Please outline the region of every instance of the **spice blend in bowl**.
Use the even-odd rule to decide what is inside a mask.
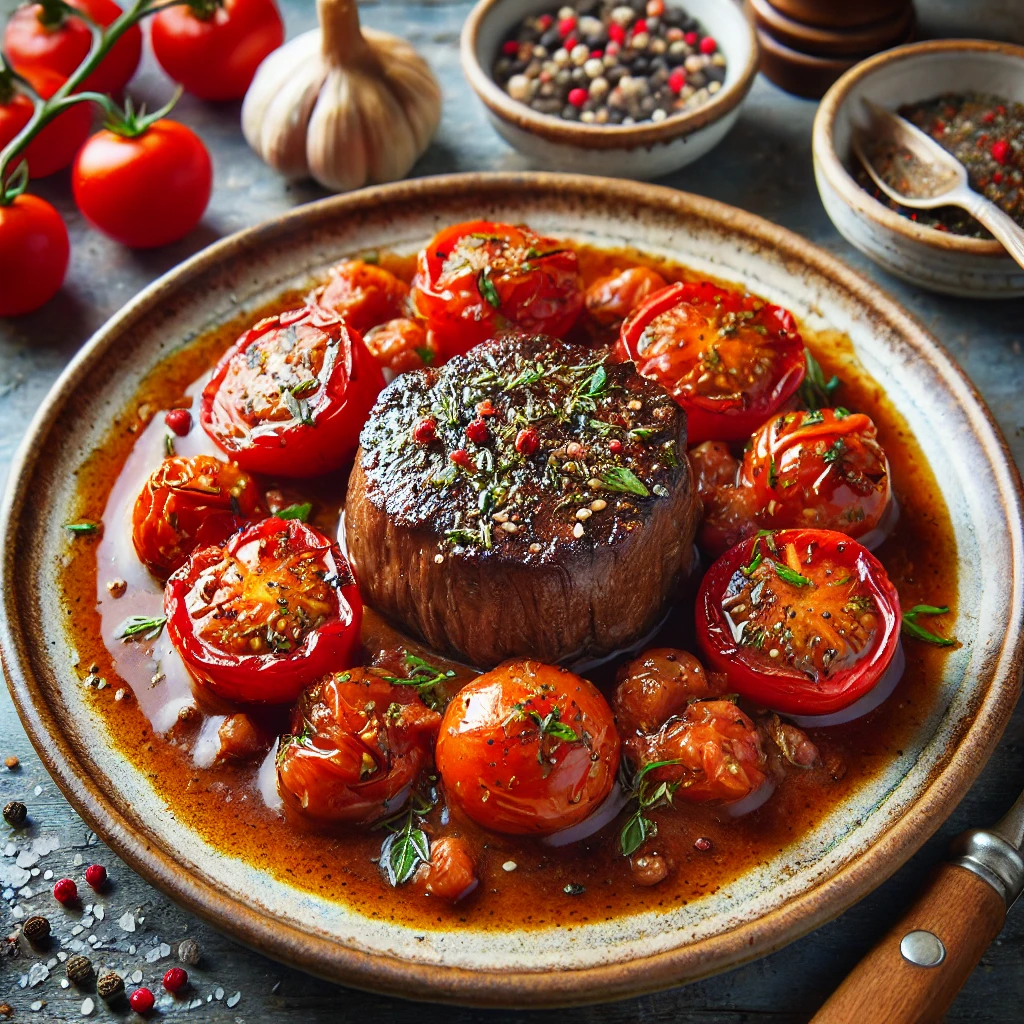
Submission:
[[[680,6],[664,0],[633,0],[628,4],[610,0],[575,0],[575,4],[528,16],[508,35],[493,66],[494,79],[513,99],[524,103],[537,112],[587,124],[633,124],[644,121],[659,122],[672,115],[699,107],[720,91],[726,76],[726,59],[714,38]]]

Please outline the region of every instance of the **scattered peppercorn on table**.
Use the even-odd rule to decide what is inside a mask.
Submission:
[[[411,1013],[425,1024],[469,1024],[484,1018],[505,1024],[534,1017],[555,1019],[555,1013],[493,1012],[421,1006],[335,987],[281,966],[222,937],[144,883],[112,855],[71,810],[33,753],[5,690],[0,699],[0,891],[0,1020],[55,1022],[125,1019],[127,1000],[110,1010],[101,994],[126,988],[135,1010],[222,1024],[279,1024],[404,1019]],[[212,152],[216,169],[213,201],[200,227],[180,243],[142,255],[133,254],[88,229],[74,210],[63,175],[42,182],[37,190],[67,217],[75,254],[64,290],[38,313],[18,320],[0,320],[0,477],[4,479],[23,430],[53,381],[88,335],[151,280],[214,239],[323,194],[312,184],[287,185],[250,152],[238,132],[238,105],[205,105],[186,97],[175,114],[200,134]],[[978,385],[1011,443],[1019,466],[1024,464],[1024,356],[1019,338],[1020,303],[980,304],[921,294],[886,276],[842,241],[826,218],[813,185],[809,139],[815,104],[791,98],[759,79],[735,129],[719,149],[665,183],[743,207],[795,230],[833,251],[890,291],[933,330]],[[752,1018],[783,1023],[807,1019],[901,910],[955,833],[997,819],[1019,791],[1024,714],[1021,710],[976,786],[940,833],[891,880],[836,921],[777,953],[723,976],[646,998],[556,1014],[566,1024],[694,1019],[733,1024]],[[509,92],[539,78],[548,57],[558,66],[551,76],[550,112],[566,117],[651,118],[683,97],[684,104],[719,80],[715,53],[699,26],[671,22],[686,0],[643,5],[643,18],[660,19],[665,63],[630,69],[630,77],[658,78],[648,92],[612,105],[616,11],[563,25],[557,1],[525,34],[509,38],[500,60]],[[363,9],[363,23],[410,38],[431,63],[444,88],[446,106],[439,134],[413,172],[419,175],[477,169],[516,169],[527,166],[490,129],[458,66],[458,33],[471,5],[395,2]],[[1024,915],[1015,912],[945,1019],[950,1022],[1016,1022],[1024,992],[1019,950],[1024,939]],[[153,108],[167,99],[167,82],[148,65],[131,91]],[[313,26],[313,6],[305,0],[280,0],[290,37]],[[19,928],[51,944],[19,942],[17,958],[3,937]],[[629,5],[633,15],[620,30],[641,35],[640,12]],[[681,29],[683,46],[672,53],[671,28]],[[534,77],[523,74],[535,58],[541,65]],[[0,0],[0,14],[8,14],[14,0]],[[532,103],[529,83],[520,98]]]

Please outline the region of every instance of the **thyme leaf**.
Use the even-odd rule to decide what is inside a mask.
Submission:
[[[490,267],[485,267],[477,274],[477,285],[479,293],[489,305],[496,309],[500,309],[501,305],[501,299],[496,287],[490,275]]]
[[[123,641],[144,640],[151,640],[159,636],[166,622],[165,616],[150,617],[135,615],[125,620],[117,629],[115,636]]]
[[[799,390],[800,397],[808,409],[815,410],[832,405],[832,396],[841,383],[840,379],[834,375],[826,380],[823,370],[809,350],[805,347],[804,352],[806,368],[805,376]]]
[[[307,522],[312,509],[312,504],[308,502],[300,504],[293,504],[276,512],[275,514],[277,518],[286,520],[295,519],[303,522]]]
[[[798,587],[811,586],[812,581],[783,563],[777,562],[772,563],[778,577],[784,581]]]
[[[98,532],[99,528],[99,524],[86,521],[65,524],[64,529],[74,534],[92,534]]]
[[[602,474],[599,478],[604,486],[611,490],[616,491],[635,494],[641,497],[648,497],[650,492],[644,483],[630,470],[624,467],[611,467]]]
[[[946,647],[955,646],[957,642],[955,638],[947,638],[940,636],[925,629],[917,623],[918,616],[923,615],[929,616],[946,614],[950,609],[946,606],[918,605],[903,613],[903,632],[916,639],[939,646]]]

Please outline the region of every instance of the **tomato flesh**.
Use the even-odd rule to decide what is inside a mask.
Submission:
[[[392,320],[374,327],[367,332],[364,339],[367,347],[382,369],[396,375],[437,363],[439,355],[434,338],[421,321],[404,318]]]
[[[252,477],[229,464],[207,455],[192,457],[174,456],[166,459],[147,480],[134,505],[132,518],[133,542],[140,559],[154,574],[164,577],[179,569],[197,547],[222,543],[245,522],[265,515],[258,487]]]
[[[371,823],[396,810],[428,760],[441,715],[425,706],[412,688],[393,683],[379,670],[356,667],[321,678],[303,694],[293,713],[292,734],[282,739],[277,761],[278,788],[287,806],[308,817],[322,821]]]
[[[634,360],[640,373],[659,381],[688,413],[688,440],[693,445],[707,440],[742,441],[795,393],[805,375],[803,344],[791,313],[760,299],[706,283],[677,283],[656,293],[623,323],[616,349],[618,358]]]
[[[312,476],[337,469],[354,456],[361,429],[384,382],[382,372],[358,334],[333,313],[318,307],[308,307],[265,319],[244,334],[222,358],[201,397],[200,422],[211,438],[232,458],[249,471],[292,477]]]
[[[599,691],[590,683],[566,670],[533,661],[512,661],[472,680],[448,705],[442,722],[435,757],[449,797],[471,818],[485,828],[508,834],[551,834],[586,819],[610,793],[618,766],[620,743],[609,706]]]
[[[487,221],[473,221],[452,226],[439,233],[419,255],[412,295],[415,311],[429,322],[445,359],[457,355],[494,336],[503,327],[517,326],[528,332],[563,337],[578,318],[583,305],[583,290],[576,253],[534,233],[529,228]]]
[[[376,326],[401,317],[406,313],[409,294],[409,286],[382,267],[362,261],[350,260],[333,267],[328,281],[319,292],[317,298],[318,304],[342,317],[349,326],[363,333]]]
[[[270,518],[247,527],[229,539],[225,545],[198,549],[167,582],[164,601],[169,637],[199,686],[223,700],[242,703],[286,703],[294,700],[308,683],[329,671],[350,664],[358,654],[362,604],[349,566],[335,545],[315,529],[300,521]]]
[[[712,566],[702,584],[697,604],[698,640],[708,666],[727,675],[730,687],[743,696],[782,713],[805,715],[829,714],[851,705],[877,685],[893,658],[899,639],[901,616],[898,595],[880,563],[861,545],[840,533],[816,530],[791,530],[755,537],[736,545]]]

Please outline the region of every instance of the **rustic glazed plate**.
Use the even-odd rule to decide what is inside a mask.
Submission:
[[[33,423],[11,475],[2,524],[4,551],[0,632],[5,669],[20,715],[44,763],[72,804],[124,860],[175,900],[241,941],[273,957],[340,982],[410,997],[479,1004],[553,1005],[616,998],[682,983],[766,954],[836,915],[895,871],[932,833],[968,788],[996,744],[1019,693],[1024,577],[1020,481],[1003,441],[976,392],[934,340],[887,296],[813,245],[756,217],[712,201],[662,188],[591,178],[535,174],[454,176],[403,183],[309,205],[210,247],[147,289],[100,330],[64,373]],[[415,929],[369,917],[297,890],[211,848],[167,812],[145,777],[112,750],[102,721],[83,707],[55,571],[67,548],[76,471],[154,365],[186,340],[300,282],[344,254],[379,246],[402,252],[416,250],[442,225],[479,216],[529,223],[540,231],[605,246],[634,245],[747,286],[791,310],[809,326],[847,333],[865,370],[883,385],[921,444],[950,510],[958,545],[959,616],[954,628],[963,645],[947,658],[934,710],[900,755],[793,845],[709,896],[667,911],[648,911],[595,924],[525,932]]]

